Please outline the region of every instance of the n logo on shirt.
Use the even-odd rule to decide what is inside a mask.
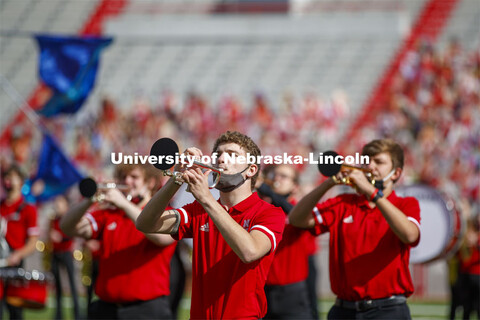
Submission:
[[[200,231],[209,232],[209,224],[207,221],[207,223],[201,226],[200,227]]]
[[[250,219],[245,219],[247,220],[244,220],[243,224],[243,228],[246,230],[248,230],[250,223]]]
[[[115,230],[117,226],[116,222],[114,222],[110,223],[107,227],[107,230]]]

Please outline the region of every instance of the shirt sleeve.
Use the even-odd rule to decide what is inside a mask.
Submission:
[[[193,238],[193,215],[198,209],[199,203],[195,201],[195,202],[186,205],[182,207],[177,209],[173,209],[179,213],[180,218],[180,222],[179,227],[177,233],[170,235],[176,240],[180,240],[184,238]]]
[[[105,213],[101,210],[97,211],[87,212],[84,217],[89,221],[92,231],[92,239],[99,239],[105,223]]]
[[[342,202],[342,198],[338,196],[339,197],[332,198],[325,201],[316,205],[312,211],[313,216],[315,221],[315,225],[313,229],[313,235],[319,235],[330,231],[330,227],[334,224],[337,211]]]
[[[272,207],[258,213],[253,220],[251,226],[250,231],[257,230],[265,234],[270,240],[271,244],[271,248],[270,253],[273,253],[276,249],[282,238],[283,232],[285,225],[285,215],[282,209],[276,207]]]
[[[421,218],[420,217],[420,208],[418,200],[413,197],[406,197],[399,208],[407,217],[407,219],[415,224],[419,230],[419,239],[418,237],[417,241],[412,244],[409,245],[412,247],[416,247],[419,243],[421,234],[420,233],[421,232],[420,223]]]
[[[27,231],[27,235],[30,236],[37,236],[41,233],[37,224],[37,211],[35,207],[30,205],[29,205],[24,208],[25,217],[25,226]]]

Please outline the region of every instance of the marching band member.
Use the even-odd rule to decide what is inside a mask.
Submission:
[[[252,192],[259,172],[259,163],[243,163],[226,161],[226,155],[246,156],[247,153],[255,157],[261,154],[258,146],[248,137],[240,133],[227,131],[218,138],[213,147],[213,152],[217,152],[219,168],[224,170],[216,187],[220,192],[220,200],[216,200],[209,190],[208,183],[209,170],[202,172],[198,166],[184,170],[181,178],[172,177],[145,207],[137,220],[136,226],[140,231],[170,234],[176,239],[193,238],[193,255],[192,268],[193,278],[190,319],[258,319],[266,316],[267,304],[264,291],[265,281],[275,252],[282,237],[285,217],[282,211],[260,199],[257,194]],[[168,203],[184,181],[197,201],[175,210],[165,210]],[[189,147],[184,154],[198,157],[202,156],[201,150]],[[175,171],[182,170],[181,165],[176,165]]]
[[[290,165],[279,165],[272,168],[271,177],[257,189],[259,194],[270,199],[272,204],[283,209],[285,216],[286,224],[282,241],[279,245],[266,282],[265,290],[267,298],[268,309],[265,319],[313,319],[313,314],[306,280],[309,272],[308,260],[311,248],[312,235],[310,231],[292,226],[288,220],[288,215],[296,201],[293,197],[298,187],[299,175],[295,168]],[[313,305],[317,303],[315,298]]]
[[[116,181],[127,185],[130,189],[131,202],[118,188],[107,189],[104,195],[107,208],[92,207],[95,199],[85,199],[75,207],[71,209],[62,219],[60,225],[65,234],[90,239],[99,239],[102,248],[99,260],[99,272],[96,280],[95,291],[100,300],[94,301],[89,309],[89,319],[171,319],[171,312],[168,301],[169,290],[170,260],[173,254],[175,246],[171,237],[157,234],[143,234],[136,229],[134,223],[142,208],[150,199],[156,184],[155,180],[149,172],[149,167],[140,165],[120,165],[116,167]],[[94,209],[88,213],[89,208]]]
[[[394,183],[399,179],[403,169],[403,149],[390,139],[372,141],[363,147],[362,153],[369,156],[370,160],[368,167],[371,171],[374,179],[384,183],[373,185],[361,170],[352,170],[348,172],[341,172],[327,180],[302,199],[293,209],[289,217],[292,224],[299,227],[312,229],[316,234],[330,232],[329,257],[330,282],[332,290],[337,296],[335,304],[329,312],[327,319],[411,319],[410,312],[405,299],[412,294],[414,289],[409,270],[409,259],[410,249],[419,243],[420,235],[420,211],[418,202],[414,197],[402,198],[397,196],[393,190]],[[343,177],[348,177],[357,192],[356,194],[343,194],[318,204],[318,200]]]
[[[51,269],[55,279],[56,299],[56,307],[55,318],[56,320],[63,319],[62,312],[63,312],[62,301],[62,286],[60,272],[60,266],[64,266],[67,273],[73,303],[74,319],[80,319],[80,310],[74,272],[73,245],[73,239],[69,238],[61,231],[59,226],[61,218],[67,213],[69,204],[67,199],[62,195],[55,197],[54,204],[55,215],[50,223],[49,238],[52,245],[52,250]]]
[[[25,175],[21,169],[15,163],[4,171],[2,175],[2,185],[6,193],[6,197],[0,202],[0,210],[1,218],[6,224],[6,230],[5,239],[11,252],[7,256],[4,267],[22,267],[24,259],[35,251],[35,247],[39,234],[39,229],[37,225],[37,211],[35,207],[26,203],[21,191],[25,179]],[[10,319],[23,319],[23,308],[14,306],[7,303],[7,307],[10,315]],[[0,303],[0,315],[3,315],[3,300]]]

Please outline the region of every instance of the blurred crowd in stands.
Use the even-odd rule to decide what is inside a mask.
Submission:
[[[153,102],[138,98],[128,110],[117,105],[122,97],[104,98],[95,114],[91,114],[80,123],[67,118],[48,120],[47,125],[83,173],[101,179],[112,178],[111,152],[145,155],[149,153],[151,145],[160,137],[170,137],[177,141],[181,150],[194,145],[199,147],[205,153],[210,153],[215,136],[227,130],[238,130],[252,137],[260,146],[263,154],[272,155],[285,153],[306,156],[311,152],[320,152],[335,148],[336,143],[341,141],[346,125],[355,120],[349,109],[347,94],[340,91],[334,93],[326,100],[310,92],[299,97],[294,94],[284,94],[282,105],[272,105],[266,96],[259,93],[254,94],[251,103],[241,102],[231,95],[215,102],[198,93],[192,92],[187,97],[179,97],[170,91],[165,91],[159,101]],[[406,149],[406,171],[403,178],[405,183],[421,182],[435,187],[455,197],[474,203],[480,198],[480,50],[465,52],[457,41],[452,41],[445,50],[440,51],[427,42],[420,43],[415,50],[408,53],[394,78],[388,98],[381,111],[371,115],[371,122],[362,124],[353,140],[347,142],[346,153],[357,152],[363,144],[375,138],[390,137],[400,142]],[[17,136],[11,149],[17,158],[27,159],[34,174],[36,158],[30,153],[36,148],[25,143]],[[322,179],[319,173],[314,179],[310,173],[304,175],[304,180]]]
[[[349,150],[358,150],[359,146],[376,137],[391,137],[403,145],[406,151],[406,170],[403,183],[423,183],[432,186],[457,198],[468,199],[472,204],[480,199],[480,50],[465,52],[457,41],[453,40],[446,49],[441,52],[427,42],[420,43],[415,51],[410,51],[400,66],[400,70],[394,77],[390,91],[381,112],[373,115],[371,123],[366,123],[359,131]]]

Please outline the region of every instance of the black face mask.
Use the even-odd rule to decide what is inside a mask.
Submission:
[[[242,175],[243,172],[249,168],[250,167],[247,167],[243,170],[235,174],[221,174],[220,178],[216,186],[215,187],[216,189],[222,192],[230,192],[241,186],[246,180]]]
[[[384,184],[384,182],[388,180],[395,172],[395,170],[392,170],[384,179],[380,180],[376,180],[374,184],[375,188],[379,190],[383,191],[385,187]]]

